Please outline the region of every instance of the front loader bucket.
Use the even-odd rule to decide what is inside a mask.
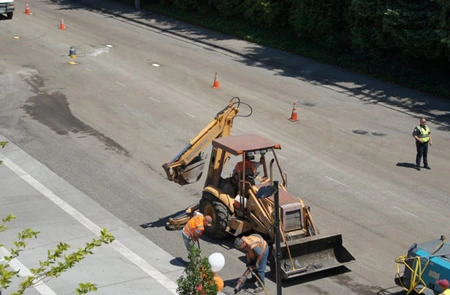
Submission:
[[[305,275],[338,267],[343,266],[355,260],[355,259],[342,244],[342,237],[340,233],[332,236],[322,236],[318,235],[289,241],[287,243],[281,243],[281,275],[282,279],[286,279]]]

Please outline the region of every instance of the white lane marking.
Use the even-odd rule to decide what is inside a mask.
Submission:
[[[29,269],[24,265],[16,258],[14,258],[9,262],[9,266],[15,271],[18,271],[20,276],[23,277],[28,277],[33,276],[33,275]],[[49,287],[44,282],[40,281],[35,284],[34,287],[40,294],[45,295],[58,295]],[[0,261],[4,261],[3,257],[6,256],[10,256],[11,254],[6,248],[2,247],[0,247]]]
[[[115,83],[123,87],[126,87],[126,85],[117,81],[115,81]]]
[[[277,155],[278,158],[285,160],[286,158],[280,155]]]
[[[149,96],[148,98],[153,101],[157,102],[161,102],[160,101],[154,98]]]
[[[92,51],[89,55],[91,56],[95,56],[94,57],[103,53],[109,53],[109,48],[107,47],[104,48],[96,49]]]
[[[56,195],[50,190],[0,152],[0,160],[16,174],[37,190],[39,192],[54,203],[97,236],[102,229],[78,211]],[[110,246],[119,253],[133,263],[167,289],[174,294],[177,295],[177,285],[172,281],[139,256],[133,252],[117,240],[110,244]]]
[[[197,118],[193,115],[188,113],[184,113],[184,114],[193,118]]]
[[[326,178],[343,186],[347,187],[349,186],[332,178],[331,177],[325,176],[325,178]]]
[[[403,209],[396,206],[393,206],[393,208],[405,213],[414,217],[418,217],[418,216]]]

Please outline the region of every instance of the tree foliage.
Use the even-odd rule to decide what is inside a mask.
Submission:
[[[86,243],[84,247],[67,254],[70,248],[69,244],[60,242],[55,249],[48,250],[47,258],[43,261],[39,261],[39,267],[30,269],[31,275],[21,278],[16,290],[10,293],[12,295],[21,295],[28,289],[44,279],[56,278],[69,269],[73,268],[87,256],[92,255],[94,249],[103,245],[111,243],[115,238],[103,228],[98,238],[93,238],[91,242]],[[27,228],[18,233],[18,238],[13,243],[14,247],[9,250],[10,255],[3,257],[4,262],[0,263],[0,285],[2,289],[8,290],[12,285],[14,277],[19,278],[19,272],[12,269],[9,264],[14,259],[19,257],[20,253],[26,249],[28,240],[36,238],[40,232]],[[85,294],[98,289],[95,284],[88,282],[89,283],[80,283],[76,291],[77,294]],[[10,213],[7,217],[3,218],[0,227],[0,232],[5,232],[8,228],[6,224],[17,218]]]
[[[410,67],[419,69],[428,63],[438,65],[444,72],[450,65],[450,1],[446,0],[333,0],[326,1],[304,0],[159,0],[160,3],[164,3],[184,11],[204,12],[210,14],[214,12],[218,15],[241,20],[261,29],[270,28],[283,28],[289,31],[296,31],[297,39],[292,38],[286,41],[293,44],[306,43],[310,46],[317,46],[333,54],[338,58],[343,54],[365,60],[372,64],[389,66],[393,64],[400,64],[406,72]],[[430,72],[431,68],[421,69]]]
[[[0,294],[2,289],[6,290],[17,288],[15,291],[10,292],[11,295],[22,295],[27,289],[44,280],[58,277],[67,270],[74,267],[89,255],[94,254],[93,250],[105,244],[109,244],[116,239],[105,228],[100,232],[100,236],[91,240],[91,242],[87,242],[84,247],[70,253],[66,253],[70,250],[70,245],[66,243],[60,242],[55,249],[48,250],[47,257],[44,261],[39,261],[39,267],[30,269],[31,275],[23,277],[19,277],[19,271],[11,268],[10,263],[12,260],[18,258],[21,252],[25,250],[30,239],[34,239],[38,237],[39,231],[35,231],[29,228],[24,228],[18,235],[17,240],[12,241],[13,246],[9,251],[9,255],[3,257],[0,261]],[[76,294],[84,294],[97,290],[97,286],[90,282],[85,283],[80,283],[75,290]],[[16,219],[16,216],[10,214],[2,219],[0,226],[0,233],[5,232],[8,228],[7,224]],[[17,286],[12,286],[14,278],[18,278],[20,282]],[[0,145],[3,149],[6,146],[7,142],[3,141]],[[0,247],[5,246],[0,243]]]
[[[348,49],[349,38],[348,27],[346,21],[346,16],[350,4],[350,0],[337,0],[325,1],[303,0],[301,1],[294,1],[290,11],[289,21],[294,30],[296,31],[300,40],[312,42],[332,51],[341,52]]]
[[[199,249],[194,246],[190,248],[189,256],[188,257],[190,261],[182,276],[177,280],[178,286],[177,290],[178,294],[183,295],[217,295],[218,290],[210,264],[208,258],[202,258],[200,249]]]
[[[275,27],[282,27],[288,24],[288,16],[290,4],[290,1],[284,0],[242,0],[243,12],[243,17],[251,23],[258,26],[270,28]]]

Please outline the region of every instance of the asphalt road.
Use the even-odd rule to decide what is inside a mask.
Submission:
[[[342,233],[345,247],[356,257],[356,262],[338,271],[290,280],[284,283],[283,294],[393,294],[401,290],[394,285],[395,266],[394,259],[405,253],[411,244],[450,235],[448,231],[450,146],[450,108],[447,101],[272,49],[261,47],[155,15],[139,13],[122,6],[99,1],[89,1],[91,6],[69,1],[33,1],[30,5],[31,15],[24,15],[25,1],[16,1],[17,11],[12,21],[0,18],[0,133],[114,215],[175,257],[187,258],[179,231],[166,231],[164,224],[168,217],[199,201],[203,181],[190,186],[181,187],[166,180],[161,164],[169,160],[235,96],[252,106],[254,113],[250,118],[235,118],[232,134],[258,133],[281,143],[281,163],[288,176],[288,189],[310,206],[316,222],[323,234]],[[204,238],[201,249],[206,253],[222,252],[227,262],[221,274],[226,286],[233,286],[244,269],[240,253],[232,248],[232,239],[219,242]],[[427,115],[433,138],[429,159],[432,170],[414,170],[415,148],[411,133],[421,115]],[[288,121],[295,101],[298,105],[299,122]],[[270,276],[267,283],[270,294],[275,294],[276,286]],[[220,89],[211,88],[215,73],[219,75]],[[77,59],[71,59],[68,55],[70,45],[77,49]],[[67,29],[59,30],[62,18]]]

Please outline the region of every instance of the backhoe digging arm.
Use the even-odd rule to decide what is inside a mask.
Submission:
[[[202,174],[206,156],[203,152],[212,142],[216,138],[228,136],[230,135],[234,117],[238,114],[240,105],[241,103],[239,97],[234,97],[225,108],[218,112],[213,120],[193,138],[189,142],[171,161],[167,162],[162,165],[167,175],[168,179],[182,185],[193,183],[198,181]]]

